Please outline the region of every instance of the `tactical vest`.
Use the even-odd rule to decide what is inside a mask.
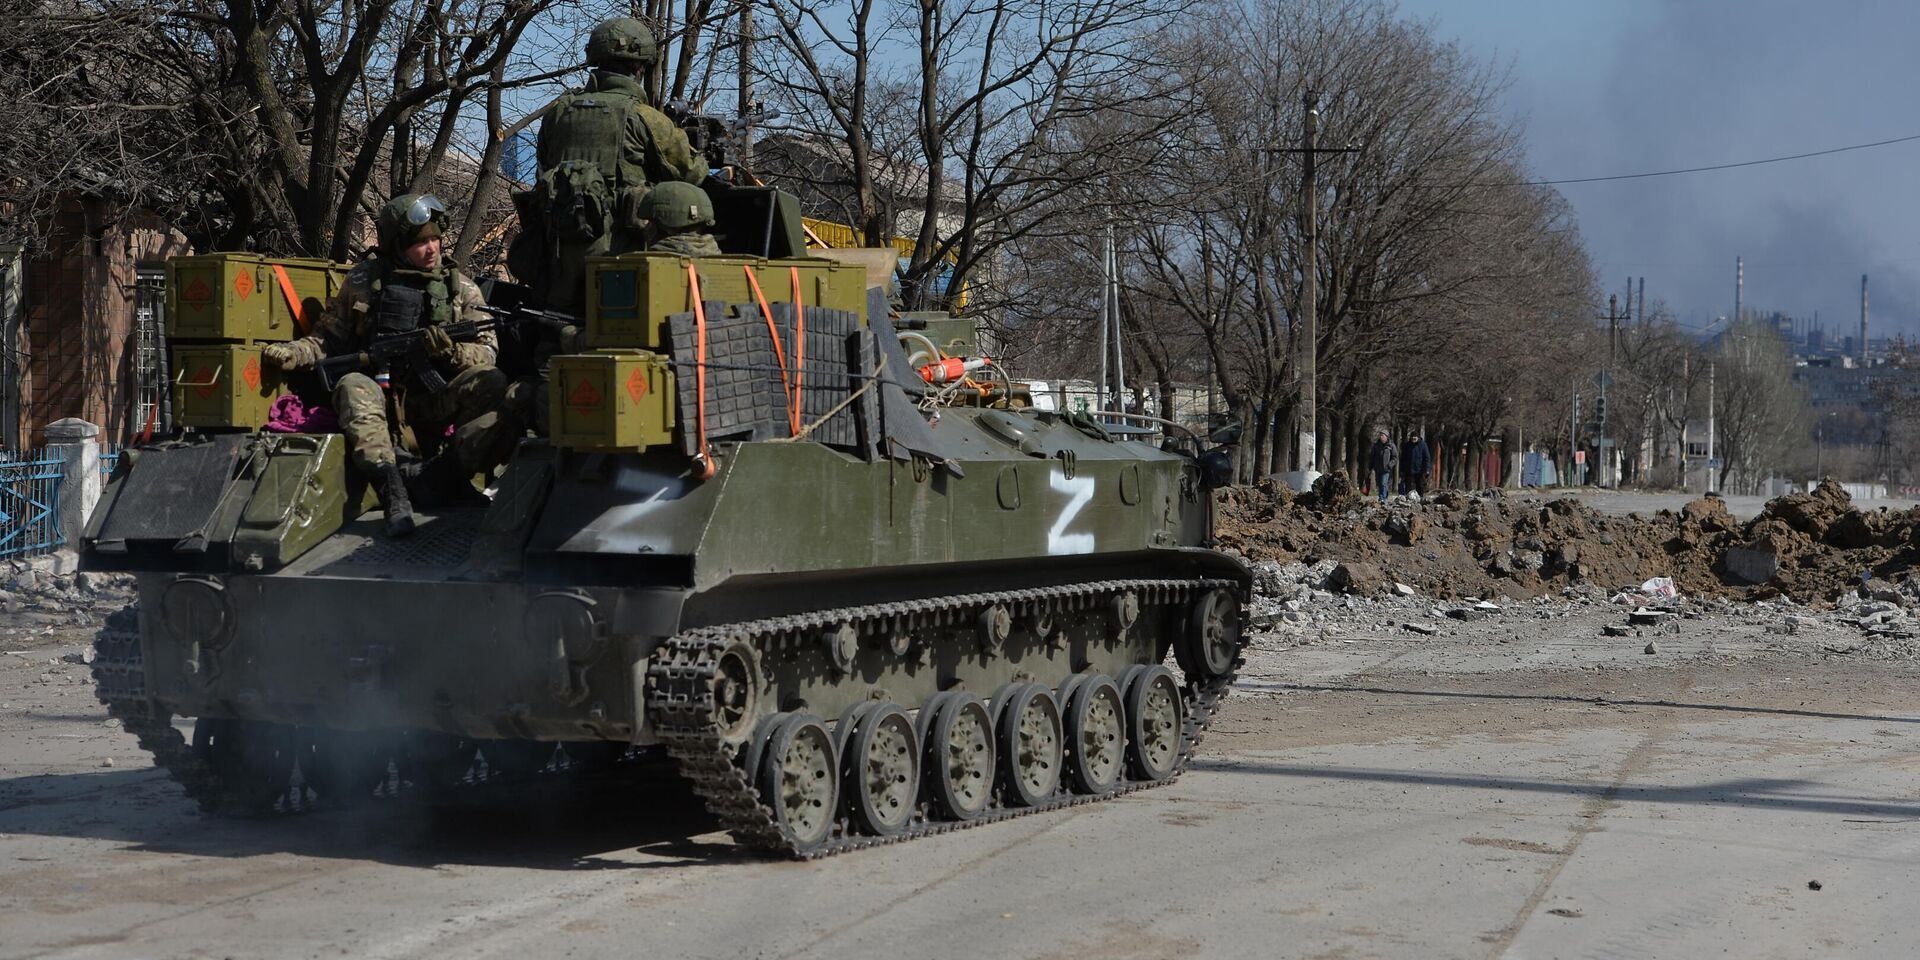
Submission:
[[[542,122],[539,137],[539,176],[533,188],[513,196],[522,231],[508,249],[507,266],[516,278],[529,286],[534,298],[554,310],[576,314],[585,312],[585,259],[640,248],[644,240],[639,208],[652,182],[646,164],[659,151],[644,111],[650,110],[638,81],[615,74],[597,71],[587,89],[561,95]],[[636,128],[644,141],[629,150],[629,130]],[[629,126],[637,114],[642,122]]]
[[[636,93],[615,88],[573,92],[562,96],[542,125],[539,190],[544,196],[549,234],[559,242],[593,241],[619,228],[634,229],[632,208],[649,183],[642,155],[638,158],[625,151],[629,117],[646,105]]]
[[[454,319],[451,270],[420,271],[387,266],[374,277],[370,285],[369,320],[370,333],[375,336],[407,332],[425,325],[443,324]]]

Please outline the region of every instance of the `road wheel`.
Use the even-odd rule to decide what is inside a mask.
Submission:
[[[517,778],[529,777],[544,770],[554,757],[555,743],[527,740],[485,740],[480,742],[479,753],[486,762],[490,776],[503,776]]]
[[[257,815],[271,811],[274,805],[289,794],[297,752],[297,739],[292,728],[280,725],[224,718],[201,718],[195,722],[192,750],[211,769],[219,781],[220,796],[202,800],[203,809],[229,808],[228,812]]]
[[[907,827],[915,813],[919,782],[920,741],[913,720],[895,703],[876,704],[860,717],[843,756],[849,805],[858,826],[865,832],[878,836],[895,836]]]
[[[999,746],[1002,782],[1008,799],[1021,806],[1038,806],[1057,791],[1062,773],[1064,750],[1061,712],[1051,690],[1042,684],[1030,683],[1018,687],[1008,693],[999,713]]]
[[[931,725],[927,744],[928,782],[932,798],[942,815],[953,820],[970,820],[979,817],[990,805],[995,769],[994,731],[991,715],[979,697],[968,693],[951,693],[939,703]]]
[[[1163,666],[1155,665],[1133,674],[1125,691],[1126,715],[1128,726],[1128,759],[1133,775],[1141,780],[1158,781],[1169,778],[1177,768],[1180,756],[1182,721],[1182,706],[1179,686],[1172,672]]]
[[[837,812],[839,772],[833,737],[821,721],[808,713],[791,714],[777,729],[768,743],[762,763],[759,784],[763,802],[771,809],[784,835],[796,851],[804,852],[817,848],[831,836]]]
[[[1222,588],[1211,591],[1196,601],[1190,612],[1187,627],[1177,651],[1179,662],[1191,679],[1208,682],[1224,679],[1232,674],[1242,646],[1241,621],[1238,598],[1229,590]]]
[[[1066,716],[1068,752],[1067,772],[1073,789],[1081,794],[1098,795],[1111,791],[1118,782],[1124,769],[1126,734],[1124,705],[1118,689],[1112,680],[1102,675],[1087,676],[1073,689]]]

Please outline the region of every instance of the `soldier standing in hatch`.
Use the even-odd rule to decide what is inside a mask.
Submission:
[[[720,255],[722,251],[709,230],[716,222],[711,200],[703,189],[686,183],[670,182],[657,185],[649,194],[643,204],[642,211],[647,223],[647,249],[691,257]]]
[[[413,531],[412,499],[398,463],[395,434],[410,430],[414,436],[438,437],[454,426],[452,440],[416,474],[414,495],[448,500],[474,496],[470,478],[503,462],[518,434],[519,422],[503,411],[507,380],[494,366],[496,341],[490,329],[469,342],[456,342],[437,326],[454,321],[487,319],[475,308],[484,302],[478,288],[443,253],[446,207],[434,196],[408,194],[393,198],[379,213],[377,254],[353,267],[326,314],[307,338],[266,346],[262,357],[287,372],[310,368],[330,357],[358,353],[376,336],[427,328],[427,353],[448,384],[437,392],[428,388],[416,370],[402,367],[345,374],[338,379],[332,397],[355,466],[373,482],[385,512],[386,533],[401,537]],[[391,390],[394,410],[400,414],[400,431],[388,413]]]
[[[643,202],[654,185],[670,182],[701,183],[708,171],[706,160],[695,152],[684,132],[649,102],[642,81],[659,58],[653,33],[637,19],[623,17],[604,21],[592,30],[584,52],[592,72],[584,89],[561,95],[542,120],[537,138],[538,181],[533,189],[514,197],[522,228],[508,256],[508,266],[549,309],[578,316],[584,313],[586,257],[640,250],[645,245]]]

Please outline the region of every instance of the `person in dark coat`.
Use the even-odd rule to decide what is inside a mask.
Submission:
[[[1433,464],[1430,448],[1422,435],[1416,435],[1405,445],[1401,460],[1403,488],[1413,494],[1422,498],[1426,495]]]
[[[1368,461],[1380,502],[1386,502],[1392,492],[1392,485],[1398,462],[1398,453],[1387,432],[1383,430],[1379,434],[1369,453]]]

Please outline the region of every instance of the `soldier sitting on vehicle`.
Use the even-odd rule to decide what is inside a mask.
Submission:
[[[331,395],[355,466],[374,484],[385,513],[385,529],[390,536],[404,536],[414,529],[412,499],[447,501],[477,497],[470,478],[503,463],[521,432],[520,421],[506,410],[507,378],[494,367],[497,340],[489,328],[462,343],[438,328],[457,321],[487,321],[479,288],[444,255],[445,206],[433,196],[408,194],[393,198],[378,214],[376,255],[351,268],[339,293],[309,336],[266,347],[263,359],[287,372],[311,368],[330,358],[357,355],[376,338],[424,330],[422,359],[340,375]],[[396,439],[421,438],[431,446],[452,426],[451,440],[414,475],[411,495],[397,459]]]
[[[642,210],[648,224],[647,229],[648,250],[672,253],[684,256],[716,256],[723,253],[709,230],[716,221],[711,198],[702,188],[686,183],[670,182],[656,185],[643,202]]]
[[[521,228],[508,253],[507,266],[546,308],[575,315],[585,313],[586,258],[641,249],[643,242],[641,205],[653,188],[668,182],[700,183],[708,174],[707,160],[693,149],[684,131],[651,103],[643,81],[658,60],[658,47],[652,32],[638,20],[625,16],[602,22],[591,31],[584,53],[592,72],[584,88],[561,95],[545,112],[537,135],[536,154],[539,171],[534,188],[514,195]]]

